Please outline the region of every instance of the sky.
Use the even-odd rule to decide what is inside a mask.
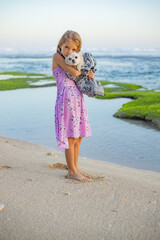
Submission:
[[[160,0],[79,0],[81,1],[65,0],[0,0],[0,48],[52,48],[54,49],[62,35],[67,30],[73,30],[78,32],[82,39],[82,45],[84,48],[99,49],[127,48],[160,48]]]

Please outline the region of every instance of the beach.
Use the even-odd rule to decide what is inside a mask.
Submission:
[[[78,240],[82,239],[91,240],[136,240],[148,240],[146,239],[158,240],[160,236],[160,174],[156,172],[135,169],[110,163],[101,161],[88,159],[83,157],[79,157],[79,165],[82,170],[92,175],[94,178],[88,182],[83,183],[74,180],[64,179],[67,172],[66,168],[61,169],[58,167],[66,165],[63,153],[41,145],[29,142],[4,137],[0,137],[0,206],[4,208],[0,212],[0,240],[10,240],[14,239],[19,240],[62,240]],[[53,166],[58,166],[57,168],[53,168]],[[61,163],[58,165],[54,164]]]

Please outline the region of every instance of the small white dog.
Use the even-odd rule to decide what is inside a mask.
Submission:
[[[90,97],[94,97],[95,95],[104,96],[104,90],[102,85],[99,81],[94,79],[95,78],[90,78],[89,79],[88,74],[90,70],[95,73],[96,69],[96,62],[91,53],[85,53],[84,52],[83,57],[81,52],[77,53],[75,52],[70,53],[65,59],[65,63],[72,66],[76,67],[80,72],[80,70],[82,71],[81,75],[80,75],[76,77],[71,75],[70,73],[66,72],[67,77],[75,81],[75,83],[80,92]]]
[[[74,66],[80,71],[83,64],[83,57],[81,52],[73,52],[69,54],[65,59],[65,63],[69,65]]]

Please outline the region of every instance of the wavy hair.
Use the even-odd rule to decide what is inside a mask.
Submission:
[[[57,52],[62,50],[61,49],[62,44],[64,44],[68,39],[68,41],[71,40],[74,42],[77,47],[77,52],[79,52],[81,48],[82,42],[80,35],[76,32],[74,31],[69,30],[64,33],[59,41],[57,48]]]

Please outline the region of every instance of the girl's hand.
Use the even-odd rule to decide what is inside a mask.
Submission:
[[[94,74],[92,70],[90,70],[88,74],[88,77],[89,79],[94,78]]]

